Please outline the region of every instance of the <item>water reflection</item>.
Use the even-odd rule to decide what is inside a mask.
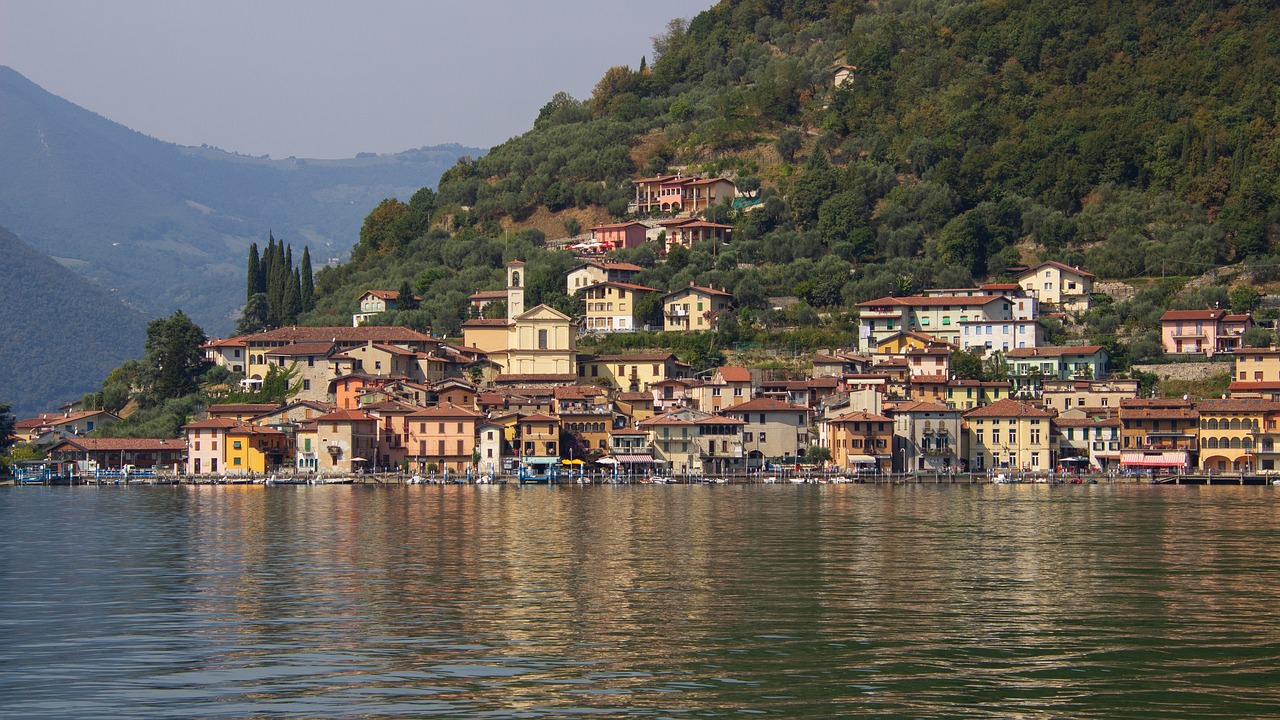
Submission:
[[[340,487],[22,488],[0,493],[0,518],[9,535],[0,566],[0,716],[86,717],[126,710],[136,717],[355,716],[565,717],[589,712],[641,717],[761,712],[786,717],[1260,717],[1280,703],[1271,675],[1280,660],[1278,522],[1272,488],[837,486],[517,488],[417,486],[391,489]]]

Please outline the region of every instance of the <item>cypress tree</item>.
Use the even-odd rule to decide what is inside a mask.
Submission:
[[[300,285],[302,308],[304,312],[313,310],[315,306],[314,295],[314,280],[312,266],[308,247],[304,247],[300,269]]]
[[[287,278],[282,296],[281,325],[295,325],[301,311],[300,286],[299,274],[296,270],[287,274]]]
[[[256,293],[260,292],[258,285],[261,275],[259,255],[257,244],[255,242],[251,244],[248,260],[246,284],[246,302],[253,297]]]
[[[292,248],[290,244],[286,249],[285,260],[285,265],[286,271],[292,273],[294,269],[292,253]]]

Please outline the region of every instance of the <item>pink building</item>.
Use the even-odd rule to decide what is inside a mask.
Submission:
[[[709,241],[724,244],[728,243],[732,229],[731,225],[719,224],[697,219],[687,219],[675,222],[667,221],[659,224],[666,229],[666,239],[664,251],[669,251],[675,245],[680,245],[688,249],[696,242]]]
[[[722,178],[685,177],[678,174],[637,179],[634,183],[636,187],[636,195],[629,209],[630,212],[645,213],[649,212],[696,214],[718,202],[732,202],[737,196],[736,186],[732,181]]]
[[[1232,314],[1220,309],[1203,310],[1169,310],[1161,316],[1162,347],[1165,353],[1176,354],[1194,353],[1208,355],[1226,352],[1232,352],[1241,347],[1241,336],[1254,326],[1250,313]]]
[[[600,252],[608,252],[636,247],[645,242],[647,227],[641,222],[626,222],[602,225],[591,228],[592,242],[600,248]]]

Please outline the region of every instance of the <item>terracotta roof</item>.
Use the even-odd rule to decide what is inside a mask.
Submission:
[[[204,343],[204,347],[242,347],[246,344],[244,340],[240,338],[229,338],[225,339],[210,339]]]
[[[484,290],[482,291],[478,291],[468,296],[468,299],[475,300],[490,299],[495,300],[507,298],[507,290]]]
[[[651,393],[647,392],[622,392],[618,394],[618,399],[622,401],[653,401],[653,397]]]
[[[1045,267],[1053,267],[1058,269],[1075,273],[1083,277],[1094,277],[1093,274],[1079,268],[1070,266],[1060,262],[1049,260],[1041,263],[1025,271],[1018,276],[1020,279],[1025,276]]]
[[[1223,413],[1240,412],[1255,413],[1276,412],[1280,411],[1280,402],[1259,399],[1232,398],[1228,399],[1209,399],[1198,402],[1197,407],[1201,413]]]
[[[581,267],[592,266],[607,270],[617,270],[635,272],[640,272],[645,269],[640,266],[630,263],[605,260],[587,260],[580,265],[574,270],[583,268]]]
[[[1102,346],[1092,345],[1082,346],[1050,346],[1030,348],[1018,348],[1007,351],[1006,357],[1013,358],[1054,357],[1061,357],[1071,355],[1093,355],[1103,350]]]
[[[796,405],[772,398],[763,397],[750,400],[721,410],[722,413],[748,412],[773,412],[777,411],[800,412],[809,412],[809,408]]]
[[[1060,427],[1116,427],[1121,425],[1120,419],[1116,416],[1098,418],[1091,417],[1079,418],[1055,418],[1054,424]]]
[[[950,355],[952,351],[949,347],[941,346],[927,346],[925,347],[908,349],[905,353],[907,355]]]
[[[750,382],[752,379],[749,369],[738,366],[723,366],[717,369],[716,373],[727,382]]]
[[[484,418],[483,414],[466,408],[457,406],[451,403],[445,403],[431,407],[419,409],[411,413],[408,417],[412,419],[427,418]]]
[[[961,412],[957,409],[935,403],[913,401],[909,402],[902,402],[893,404],[891,408],[894,413],[917,413],[928,412],[951,413],[959,414]]]
[[[1008,381],[983,381],[971,379],[961,379],[957,378],[949,381],[948,385],[956,387],[992,387],[1009,388],[1012,384]]]
[[[1228,314],[1223,317],[1223,322],[1244,322],[1252,319],[1251,313],[1246,313],[1239,314]]]
[[[919,296],[885,297],[857,304],[857,307],[876,307],[886,305],[892,305],[908,307],[927,306],[974,305],[982,306],[995,301],[1010,302],[1007,297],[996,295],[981,295],[977,296]]]
[[[1202,320],[1218,320],[1222,318],[1226,315],[1226,311],[1219,309],[1206,309],[1202,310],[1169,310],[1162,314],[1159,321]]]
[[[1234,381],[1229,384],[1228,389],[1229,392],[1268,391],[1273,391],[1280,390],[1280,381]]]
[[[326,342],[314,342],[310,343],[295,343],[270,350],[265,354],[269,356],[302,356],[327,355],[334,347],[332,343]]]
[[[658,292],[658,289],[642,285],[618,281],[605,281],[607,282],[596,283],[577,289],[580,290],[607,286],[627,289],[644,292]]]
[[[857,410],[842,414],[828,420],[829,423],[858,422],[858,421],[869,422],[892,422],[891,418],[861,410]]]
[[[985,406],[969,410],[964,414],[964,418],[996,418],[1015,417],[1050,418],[1056,416],[1055,412],[1041,408],[1028,402],[1005,398]]]
[[[105,414],[117,419],[115,415],[104,410],[90,410],[68,413],[42,413],[36,417],[16,420],[14,424],[15,429],[25,429],[38,427],[46,425],[55,426],[74,423],[80,420]]]
[[[987,290],[1018,290],[1022,287],[1017,283],[987,283],[980,286],[980,289]]]
[[[203,429],[224,429],[233,427],[238,423],[234,419],[222,417],[224,418],[212,418],[188,423],[182,426],[182,430]]]
[[[558,423],[560,418],[545,414],[531,414],[520,418],[520,422],[553,422]]]
[[[310,327],[306,326],[286,327],[240,337],[247,343],[278,342],[322,342],[326,341],[348,343],[383,342],[392,343],[413,342],[417,343],[436,342],[430,336],[407,328],[394,326],[372,326],[367,325],[358,327],[340,326]]]
[[[710,295],[717,295],[731,298],[732,294],[725,291],[712,288],[694,285],[690,285],[685,287],[679,288],[666,294],[664,297],[669,297],[687,291],[697,292]]]
[[[328,422],[349,422],[362,421],[375,422],[375,419],[371,417],[366,413],[361,411],[345,409],[341,409],[315,418],[317,422],[321,421]]]
[[[169,438],[162,439],[152,438],[100,438],[76,437],[62,440],[51,448],[49,452],[54,452],[66,445],[71,445],[88,452],[113,451],[138,451],[142,452],[168,450],[187,450],[186,440]]]
[[[913,384],[944,384],[948,383],[948,376],[944,374],[919,374],[910,376],[909,381]]]
[[[699,228],[722,229],[732,230],[734,226],[710,222],[703,220],[693,220],[693,221],[680,224],[677,227],[681,229],[688,228]]]
[[[598,225],[590,228],[591,231],[617,229],[622,229],[638,225],[642,227],[648,227],[638,221],[631,221],[629,222],[623,222]]]
[[[504,327],[510,324],[509,320],[505,318],[478,318],[465,321],[462,325],[463,328],[472,327]]]
[[[256,425],[249,423],[238,423],[232,428],[228,429],[227,435],[237,434],[260,435],[281,435],[285,434],[281,430],[267,426]]]

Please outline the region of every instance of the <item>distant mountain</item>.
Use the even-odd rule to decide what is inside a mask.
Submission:
[[[244,262],[250,242],[265,243],[269,231],[298,250],[308,244],[318,265],[327,257],[342,257],[358,238],[359,229],[368,209],[389,196],[407,200],[417,189],[431,185],[461,156],[479,156],[484,150],[453,145],[427,147],[391,155],[364,155],[344,160],[269,159],[239,155],[208,147],[195,148],[166,143],[131,130],[48,93],[12,69],[0,66],[0,207],[0,220],[33,246],[156,316],[181,308],[213,335],[227,331],[243,299]]]
[[[147,318],[142,313],[123,304],[119,298],[40,253],[7,230],[0,228],[0,306],[5,309],[0,319],[0,403],[11,403],[18,418],[57,408],[56,404],[79,398],[83,393],[100,388],[105,375],[125,359],[142,356]]]

